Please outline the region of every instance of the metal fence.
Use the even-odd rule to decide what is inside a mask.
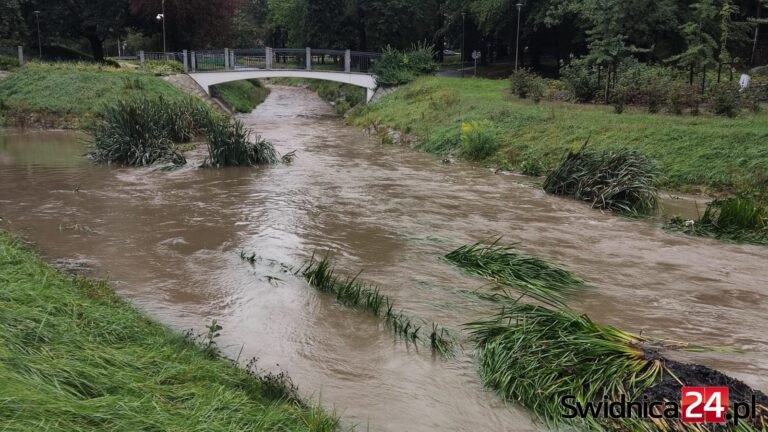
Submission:
[[[359,52],[353,51],[351,53],[350,66],[351,72],[368,73],[372,72],[377,60],[381,55],[374,53]]]

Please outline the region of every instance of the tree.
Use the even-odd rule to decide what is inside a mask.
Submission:
[[[750,58],[750,64],[754,65],[756,61],[756,56],[758,44],[760,33],[760,26],[763,25],[768,24],[768,18],[762,18],[762,9],[768,7],[768,0],[758,0],[756,3],[756,16],[748,20],[755,26],[753,40],[752,48]]]
[[[89,44],[95,61],[104,61],[103,43],[105,39],[121,31],[128,13],[127,0],[38,0],[36,4],[44,17],[51,33],[64,38],[69,37],[84,37]]]
[[[165,7],[166,14],[165,21],[169,49],[173,50],[192,49],[201,49],[231,45],[233,41],[233,19],[235,15],[241,8],[242,0],[165,0]],[[158,32],[162,30],[161,22],[157,21],[156,17],[162,9],[162,0],[130,0],[130,11],[144,27]]]
[[[22,41],[26,34],[26,26],[22,18],[21,9],[18,0],[0,0],[0,45],[7,45],[11,46],[21,44]]]
[[[715,63],[715,53],[718,49],[718,43],[713,34],[717,26],[716,21],[719,11],[713,0],[700,0],[690,6],[692,12],[690,20],[681,26],[681,31],[686,41],[686,51],[671,57],[667,60],[673,62],[690,69],[690,82],[692,85],[695,70],[704,70]]]

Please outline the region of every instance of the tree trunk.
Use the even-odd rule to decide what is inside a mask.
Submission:
[[[85,36],[91,46],[91,50],[95,61],[99,62],[103,62],[104,58],[103,41],[95,34],[86,34]]]

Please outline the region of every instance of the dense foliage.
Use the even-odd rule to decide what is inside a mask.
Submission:
[[[434,73],[438,70],[438,66],[434,59],[434,47],[430,46],[425,43],[414,44],[408,51],[401,51],[389,46],[385,48],[382,55],[375,64],[374,71],[376,75],[378,84],[385,86],[393,86],[407,83],[413,81],[417,76],[421,75]]]
[[[558,167],[549,174],[544,183],[544,190],[551,194],[571,196],[575,199],[589,202],[595,208],[615,210],[630,215],[647,215],[657,209],[659,200],[657,185],[658,170],[654,162],[632,150],[626,150],[614,153],[604,152],[594,152],[586,149],[586,144],[578,151],[570,151]]]

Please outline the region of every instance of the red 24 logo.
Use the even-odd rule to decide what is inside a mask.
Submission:
[[[683,423],[725,423],[727,418],[729,392],[727,387],[683,387],[682,391],[681,406],[683,410],[681,419]]]

